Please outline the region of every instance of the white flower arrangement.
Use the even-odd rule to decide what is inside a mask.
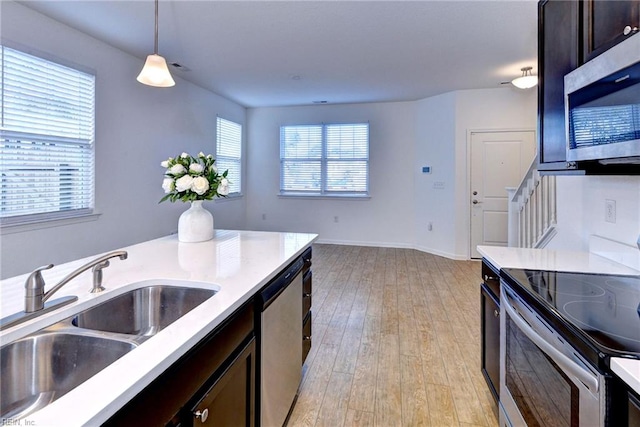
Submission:
[[[227,180],[228,170],[219,175],[213,155],[206,155],[200,152],[196,158],[184,152],[176,158],[171,157],[160,165],[166,169],[162,186],[166,195],[159,202],[168,200],[172,202],[179,201],[185,202],[199,200],[210,200],[216,197],[226,197],[229,193],[229,181]]]

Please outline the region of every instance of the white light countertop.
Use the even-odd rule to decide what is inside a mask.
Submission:
[[[111,259],[110,266],[103,270],[103,285],[107,290],[96,295],[88,292],[92,285],[91,271],[82,274],[61,288],[51,299],[69,295],[78,295],[78,301],[37,318],[0,332],[0,346],[74,315],[78,312],[126,291],[146,285],[163,284],[210,288],[221,287],[218,293],[85,382],[46,407],[23,420],[21,425],[48,426],[62,426],[99,425],[106,420],[257,292],[317,239],[317,234],[216,230],[214,240],[198,243],[182,243],[173,235],[123,248],[128,252],[128,260]],[[0,318],[24,310],[24,283],[28,275],[19,276],[0,281]],[[60,265],[43,272],[47,290],[70,272],[96,258],[98,255]]]
[[[538,270],[577,272],[623,275],[639,275],[639,271],[589,252],[569,251],[561,251],[542,249],[517,248],[482,246],[478,246],[478,250],[483,256],[488,261],[496,268],[522,268]],[[640,393],[640,359],[627,359],[612,357],[610,362],[611,368],[620,378],[638,393]]]
[[[478,250],[486,260],[498,269],[503,268],[517,268],[539,270],[596,273],[601,273],[623,275],[639,275],[639,271],[595,254],[588,252],[541,249],[483,246],[478,246]]]
[[[638,394],[640,395],[640,360],[635,359],[615,358],[611,358],[610,364],[613,371],[619,377]]]

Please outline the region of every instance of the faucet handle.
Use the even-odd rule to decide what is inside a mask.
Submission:
[[[40,271],[53,268],[54,264],[48,264],[50,265],[43,266],[36,269],[29,275],[25,283],[25,288],[26,292],[25,297],[25,311],[30,312],[44,308],[43,305],[42,297],[44,293],[45,282]]]
[[[25,283],[25,287],[27,291],[32,290],[36,290],[41,289],[43,294],[44,286],[44,280],[41,274],[41,271],[53,268],[54,264],[48,264],[48,265],[37,268],[29,275]]]

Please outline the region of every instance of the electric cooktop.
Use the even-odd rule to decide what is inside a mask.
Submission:
[[[640,276],[625,276],[515,269],[504,269],[508,276],[515,281],[528,293],[549,309],[580,330],[592,341],[599,350],[609,355],[622,354],[640,358]]]

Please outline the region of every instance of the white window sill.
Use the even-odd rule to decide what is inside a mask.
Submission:
[[[49,219],[44,219],[26,222],[22,222],[11,224],[4,224],[0,226],[0,235],[19,233],[48,228],[63,226],[80,223],[95,221],[101,216],[101,213],[95,211],[91,213],[81,214],[68,217]]]
[[[339,200],[370,200],[372,196],[368,195],[338,195],[340,194],[332,195],[328,195],[324,194],[320,195],[304,194],[280,193],[277,198],[303,199],[315,200],[316,199]]]
[[[214,199],[215,204],[216,203],[221,203],[239,200],[243,198],[245,196],[241,193],[233,193],[235,194],[230,194],[226,197],[219,197]]]

